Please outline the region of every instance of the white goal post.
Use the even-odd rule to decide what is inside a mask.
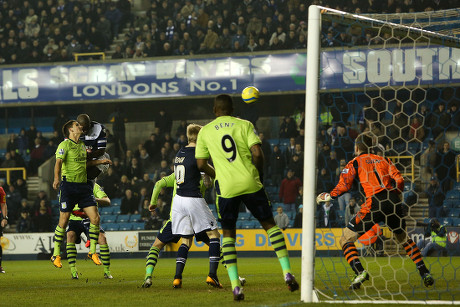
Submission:
[[[305,123],[304,164],[303,187],[304,191],[303,200],[303,218],[301,272],[301,301],[309,303],[318,301],[314,283],[315,277],[315,207],[317,170],[316,165],[317,153],[318,107],[320,88],[321,30],[321,20],[324,13],[339,16],[347,21],[358,20],[363,23],[383,26],[388,25],[393,34],[399,32],[414,40],[414,47],[418,38],[423,37],[427,38],[431,44],[446,46],[460,46],[458,38],[426,30],[416,27],[392,23],[360,15],[352,14],[320,6],[313,5],[309,7],[308,24],[307,59],[305,110]],[[325,302],[336,303],[344,302],[349,303],[380,303],[409,304],[413,303],[436,304],[460,304],[459,301],[424,300],[426,301],[375,300],[331,300]]]

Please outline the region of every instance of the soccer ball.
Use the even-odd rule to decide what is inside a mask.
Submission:
[[[324,192],[320,194],[319,194],[316,199],[317,204],[319,204],[323,202],[330,202],[332,199],[331,195],[328,193]]]
[[[259,97],[259,91],[256,87],[252,86],[247,86],[249,87],[244,88],[241,95],[244,102],[248,104],[249,104],[253,103],[257,101]]]

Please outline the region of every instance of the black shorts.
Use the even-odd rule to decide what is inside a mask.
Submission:
[[[370,213],[362,209],[354,216],[350,220],[347,227],[351,230],[361,235],[368,231],[376,224],[382,222],[389,227],[392,232],[396,234],[402,233],[406,228],[406,223],[404,217],[403,205],[402,204],[398,194],[393,192],[383,191],[371,197],[372,199]]]
[[[171,220],[168,220],[163,226],[160,230],[160,231],[157,237],[161,242],[165,244],[172,243],[177,243],[181,239],[181,235],[174,235],[172,232],[171,224]],[[200,242],[209,243],[209,238],[206,233],[206,231],[203,231],[195,235],[196,241]]]
[[[221,223],[223,229],[235,229],[238,216],[240,203],[243,202],[247,208],[258,221],[263,221],[273,217],[272,209],[264,188],[261,188],[260,190],[254,193],[245,194],[230,198],[224,198],[220,196],[217,197],[216,204],[219,214],[219,220]]]
[[[82,208],[93,206],[98,206],[93,193],[93,188],[91,183],[78,183],[72,182],[62,181],[60,185],[59,199],[60,207],[60,212],[71,212],[77,203],[81,209]]]
[[[89,239],[89,232],[90,220],[88,219],[78,220],[70,220],[68,226],[68,228],[66,232],[68,232],[72,231],[76,233],[76,239],[75,243],[78,244],[82,243],[81,242],[81,235],[83,232],[86,236],[87,240]],[[105,233],[105,232],[101,227],[100,229],[100,233]]]
[[[4,236],[3,235],[3,228],[0,224],[0,237]]]

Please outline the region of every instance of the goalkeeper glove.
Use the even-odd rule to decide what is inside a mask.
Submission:
[[[331,195],[328,193],[324,192],[320,194],[319,194],[316,199],[317,204],[319,204],[323,202],[330,202],[332,199]]]

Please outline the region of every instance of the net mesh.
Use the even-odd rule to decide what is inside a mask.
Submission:
[[[358,16],[334,11],[322,10],[322,18],[319,111],[317,178],[317,193],[331,191],[337,183],[347,162],[354,158],[354,141],[359,134],[365,132],[374,137],[372,152],[392,160],[404,179],[403,205],[402,209],[408,237],[419,245],[425,263],[436,281],[433,287],[426,288],[413,260],[406,255],[406,251],[384,223],[380,223],[380,229],[355,242],[360,261],[370,276],[358,289],[348,289],[356,275],[343,255],[340,240],[343,230],[365,199],[363,192],[357,184],[329,205],[321,202],[317,207],[315,277],[314,284],[321,300],[460,300],[460,283],[456,275],[460,273],[459,245],[460,219],[460,185],[458,181],[458,155],[460,151],[460,117],[459,113],[460,91],[460,51],[458,41],[458,10],[404,14]],[[431,239],[427,236],[433,217],[437,218],[446,231],[444,236],[445,248],[428,246]],[[385,220],[398,213],[386,213]]]

